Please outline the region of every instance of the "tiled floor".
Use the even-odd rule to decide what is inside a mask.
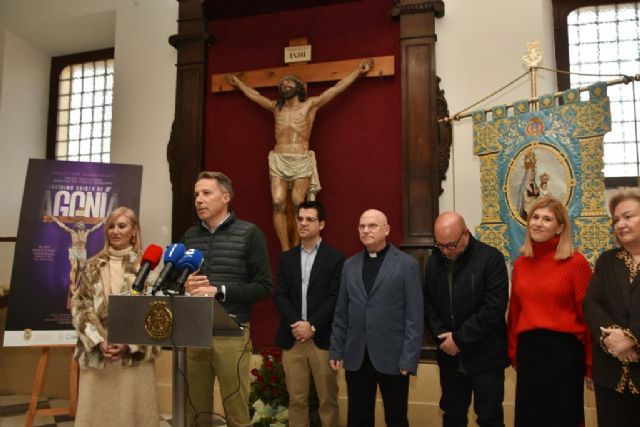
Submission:
[[[17,395],[7,395],[5,396],[0,396],[0,427],[24,427],[25,415],[28,409],[30,397]],[[68,416],[45,416],[43,417],[36,417],[33,424],[34,427],[74,427],[74,420]],[[67,400],[53,400],[41,399],[38,403],[38,408],[64,407],[69,405]],[[163,415],[158,427],[168,427],[172,426],[170,417]]]

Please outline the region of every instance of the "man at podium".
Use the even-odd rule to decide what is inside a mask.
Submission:
[[[187,349],[187,373],[189,385],[189,394],[193,407],[189,404],[187,409],[188,425],[211,426],[213,386],[214,380],[218,378],[227,426],[232,427],[243,427],[251,425],[248,406],[250,357],[252,352],[249,329],[249,324],[253,304],[268,297],[271,291],[271,272],[266,242],[262,231],[254,224],[238,219],[230,208],[230,203],[233,197],[232,181],[221,172],[201,172],[194,188],[195,206],[200,221],[187,230],[182,239],[186,247],[200,250],[204,255],[204,262],[200,270],[190,275],[185,284],[185,290],[195,296],[214,296],[229,314],[245,327],[243,336],[213,336],[213,349]]]

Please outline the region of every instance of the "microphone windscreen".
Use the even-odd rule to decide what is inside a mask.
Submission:
[[[186,248],[185,248],[184,244],[180,243],[175,243],[168,246],[164,254],[163,260],[164,264],[172,263],[176,266],[180,259],[184,256]]]
[[[161,247],[154,244],[150,244],[145,250],[142,256],[141,263],[142,264],[146,262],[150,264],[150,269],[154,270],[161,260],[163,251]]]
[[[187,269],[191,272],[198,270],[202,264],[203,260],[203,255],[201,251],[196,249],[188,249],[178,264],[180,269]]]

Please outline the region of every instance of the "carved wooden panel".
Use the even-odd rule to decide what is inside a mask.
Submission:
[[[435,63],[435,18],[444,16],[444,5],[443,1],[415,2],[400,0],[392,10],[392,15],[400,19],[400,27],[402,94],[403,170],[404,178],[403,198],[404,222],[404,241],[401,248],[419,261],[423,279],[426,262],[433,248],[434,238],[433,225],[439,212],[439,197],[443,175],[439,166],[440,151],[438,120],[438,95],[442,97],[439,104],[442,110],[442,100],[446,109],[446,101],[438,88]],[[427,331],[424,335],[422,358],[435,360],[435,345]]]
[[[437,149],[435,105],[435,96],[436,92],[434,66],[434,42],[417,38],[402,42],[403,70],[403,115],[404,203],[405,243],[418,243],[429,244],[433,242],[432,226],[438,211]],[[426,97],[425,94],[434,94]]]
[[[193,187],[195,180],[203,165],[204,101],[207,87],[206,80],[207,46],[211,39],[205,31],[206,25],[200,0],[179,0],[179,34],[170,37],[169,43],[177,49],[178,53],[176,84],[175,115],[170,140],[167,147],[167,156],[173,193],[172,204],[172,241],[178,241],[184,232],[195,220],[195,211],[193,205]]]

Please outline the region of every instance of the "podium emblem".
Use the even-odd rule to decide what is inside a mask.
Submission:
[[[168,337],[171,332],[173,315],[167,303],[160,301],[155,301],[150,303],[150,307],[145,317],[144,324],[145,331],[150,338],[157,339],[162,339]]]

